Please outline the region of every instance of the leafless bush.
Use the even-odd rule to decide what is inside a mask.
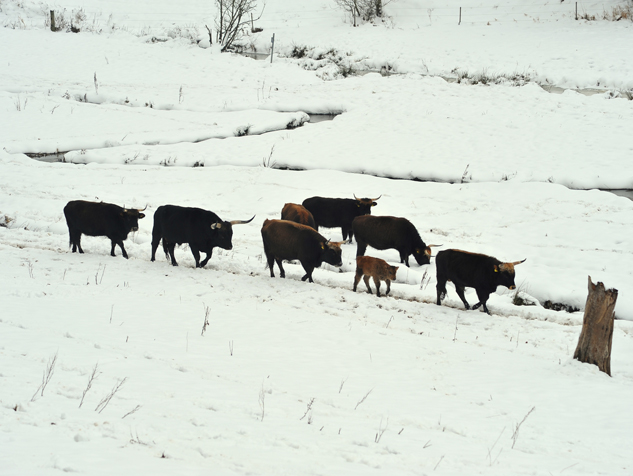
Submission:
[[[218,16],[215,21],[216,35],[216,42],[220,44],[222,53],[232,49],[237,41],[241,39],[249,30],[248,26],[251,21],[259,20],[263,14],[265,3],[263,4],[262,9],[257,18],[252,18],[252,14],[257,8],[257,0],[215,0],[218,12]]]

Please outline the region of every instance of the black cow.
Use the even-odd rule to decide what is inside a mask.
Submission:
[[[144,217],[143,210],[123,208],[117,205],[103,202],[94,202],[78,200],[69,202],[64,208],[64,213],[69,230],[70,242],[68,246],[72,246],[72,252],[84,253],[81,244],[81,235],[96,236],[107,236],[111,241],[111,256],[115,256],[115,245],[119,246],[125,259],[129,258],[122,242],[127,239],[130,231],[134,232],[138,230],[138,220]]]
[[[455,286],[458,295],[464,304],[466,309],[471,309],[464,295],[464,287],[471,287],[475,289],[480,301],[471,308],[475,310],[483,304],[483,309],[486,313],[490,314],[486,304],[490,294],[496,291],[499,285],[505,286],[511,290],[515,288],[515,266],[526,260],[504,263],[490,256],[452,249],[438,252],[435,260],[437,272],[437,305],[441,305],[441,301],[446,296],[446,281],[452,281]]]
[[[315,221],[312,215],[304,206],[292,203],[286,203],[283,208],[281,214],[281,220],[287,220],[302,224],[310,227],[316,230],[317,229]]]
[[[275,260],[279,266],[281,278],[285,278],[285,272],[281,261],[298,259],[307,273],[300,279],[304,282],[307,278],[312,284],[312,273],[315,267],[320,267],[323,262],[336,266],[342,266],[342,251],[340,242],[330,242],[311,227],[286,220],[271,220],[265,219],[261,231],[264,248],[271,277],[275,277],[273,268]]]
[[[217,246],[227,250],[232,250],[232,225],[250,223],[254,218],[246,220],[223,221],[213,212],[198,208],[169,205],[159,206],[154,215],[154,224],[152,234],[152,248],[151,261],[155,261],[155,254],[161,239],[167,259],[171,259],[172,266],[177,266],[174,253],[175,245],[184,243],[188,244],[195,260],[196,267],[204,267],[212,256],[213,248]],[[206,258],[200,263],[200,252],[206,253]]]
[[[431,248],[439,245],[426,245],[413,224],[405,218],[386,216],[375,216],[367,215],[355,218],[352,224],[352,228],[357,242],[357,257],[365,254],[368,245],[378,250],[395,249],[399,252],[402,263],[409,267],[409,255],[413,254],[416,261],[419,265],[430,264]]]
[[[357,198],[354,194],[354,199],[313,197],[307,199],[303,201],[302,205],[313,214],[316,225],[317,232],[319,227],[334,228],[341,227],[344,240],[348,240],[348,235],[350,244],[353,238],[352,223],[355,217],[371,214],[371,208],[377,205],[376,201],[381,197],[373,199],[369,198]]]

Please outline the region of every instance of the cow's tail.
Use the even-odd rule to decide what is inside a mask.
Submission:
[[[162,246],[167,260],[169,261],[170,259],[168,248],[164,238],[162,238]]]

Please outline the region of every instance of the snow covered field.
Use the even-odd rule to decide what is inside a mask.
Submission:
[[[633,201],[597,189],[633,189],[633,102],[622,98],[633,86],[633,64],[628,53],[633,22],[573,21],[573,7],[555,0],[527,7],[520,2],[396,1],[387,7],[387,23],[353,28],[331,1],[269,1],[258,25],[265,31],[246,39],[262,52],[276,36],[273,63],[218,52],[183,39],[185,29],[207,40],[205,25],[213,25],[213,3],[194,0],[172,4],[141,1],[130,4],[91,1],[51,5],[3,0],[0,8],[0,205],[0,449],[0,474],[237,474],[631,474],[633,371],[633,282]],[[501,288],[488,301],[492,315],[465,310],[451,286],[442,307],[435,306],[435,265],[400,267],[389,298],[352,291],[356,244],[344,244],[341,270],[325,265],[314,273],[315,284],[301,283],[302,267],[288,264],[286,280],[268,277],[259,230],[265,218],[278,218],[283,204],[315,196],[350,197],[381,196],[373,214],[403,216],[414,222],[425,242],[490,254],[508,262],[528,258],[517,269],[517,285],[537,306],[513,306],[513,292]],[[251,224],[235,227],[232,252],[217,250],[205,269],[196,269],[188,247],[175,250],[180,267],[171,267],[161,254],[149,262],[153,211],[167,203],[210,209],[226,220],[256,218]],[[554,312],[541,306],[547,300],[583,309],[589,276],[619,290],[610,377],[572,359],[583,313]],[[110,240],[83,236],[84,255],[70,253],[63,206],[78,198],[148,209],[138,231],[125,241],[130,260],[109,257]],[[78,33],[52,33],[43,26],[49,10],[84,8],[95,29]],[[462,73],[529,77],[529,84],[468,85],[445,81]],[[603,89],[602,94],[547,93],[537,83],[567,88]],[[22,154],[59,152],[71,163],[43,163]],[[622,2],[579,3],[580,13],[600,13]],[[340,77],[341,63],[358,71],[387,69],[391,72]],[[338,113],[333,121],[306,123],[309,114]],[[343,59],[340,64],[315,58],[333,48]],[[398,265],[397,251],[367,252]],[[56,356],[51,379],[42,392],[42,374]],[[306,46],[305,58],[289,58],[293,48]],[[340,241],[340,229],[324,230],[323,235]],[[462,26],[454,20],[462,5]]]

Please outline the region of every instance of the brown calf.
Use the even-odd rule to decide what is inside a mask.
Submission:
[[[376,293],[379,298],[380,296],[380,281],[384,280],[387,285],[386,295],[389,295],[391,281],[396,279],[396,272],[399,267],[390,265],[385,261],[381,259],[368,256],[359,256],[356,258],[357,264],[356,273],[354,281],[353,291],[356,292],[357,286],[362,276],[370,294],[372,293],[369,283],[369,278],[372,277],[376,286]]]

